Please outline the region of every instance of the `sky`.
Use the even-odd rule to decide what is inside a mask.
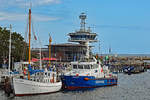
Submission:
[[[24,38],[27,31],[28,10],[30,6],[32,10],[32,17],[33,27],[35,34],[39,37],[43,47],[48,44],[49,34],[52,36],[52,43],[66,43],[68,39],[68,33],[73,32],[80,28],[80,22],[79,15],[83,12],[87,14],[86,25],[87,27],[91,27],[92,31],[98,33],[97,39],[101,42],[90,44],[96,47],[92,48],[94,53],[109,53],[109,48],[111,48],[111,53],[118,54],[150,54],[150,5],[150,0],[0,0],[0,26],[9,28],[10,23],[11,24],[14,32],[19,32]]]

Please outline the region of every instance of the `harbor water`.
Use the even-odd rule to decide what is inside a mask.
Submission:
[[[143,72],[145,73],[135,74],[130,75],[124,74],[122,73],[118,74],[118,84],[117,86],[109,87],[105,87],[95,88],[94,90],[82,91],[68,91],[66,92],[62,91],[55,93],[43,95],[28,96],[20,97],[11,97],[11,98],[6,96],[3,91],[0,91],[0,100],[36,100],[150,100],[150,72]]]

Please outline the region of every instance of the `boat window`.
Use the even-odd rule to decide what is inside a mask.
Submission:
[[[95,64],[94,63],[93,68],[98,68],[98,66],[99,65]]]
[[[73,69],[77,69],[77,65],[73,65]]]
[[[47,75],[47,73],[44,74]]]
[[[78,65],[78,69],[83,69],[83,65]]]
[[[92,70],[94,68],[92,64],[91,67]]]
[[[48,73],[48,76],[50,76],[50,73]]]
[[[90,69],[90,65],[84,65],[84,69]]]

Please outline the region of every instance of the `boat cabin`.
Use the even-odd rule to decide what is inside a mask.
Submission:
[[[73,64],[72,67],[72,69],[76,70],[77,69],[82,69],[80,70],[85,69],[95,69],[99,67],[99,65],[97,64],[92,64],[94,65],[90,64],[86,65],[88,64]]]
[[[45,72],[38,72],[32,75],[31,76],[30,80],[38,82],[49,83],[53,83],[57,81],[57,77],[56,72],[52,72],[49,71]]]

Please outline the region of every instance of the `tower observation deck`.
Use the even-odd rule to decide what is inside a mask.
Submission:
[[[82,14],[78,17],[81,19],[81,24],[80,22],[81,25],[79,30],[75,32],[67,34],[71,37],[67,40],[70,42],[78,42],[78,43],[86,46],[87,47],[86,54],[85,58],[89,58],[89,51],[90,53],[89,43],[96,42],[97,42],[96,35],[97,37],[97,34],[92,32],[90,28],[90,27],[86,29],[85,24],[86,26],[86,22],[85,21],[87,17],[85,13],[80,13]]]

